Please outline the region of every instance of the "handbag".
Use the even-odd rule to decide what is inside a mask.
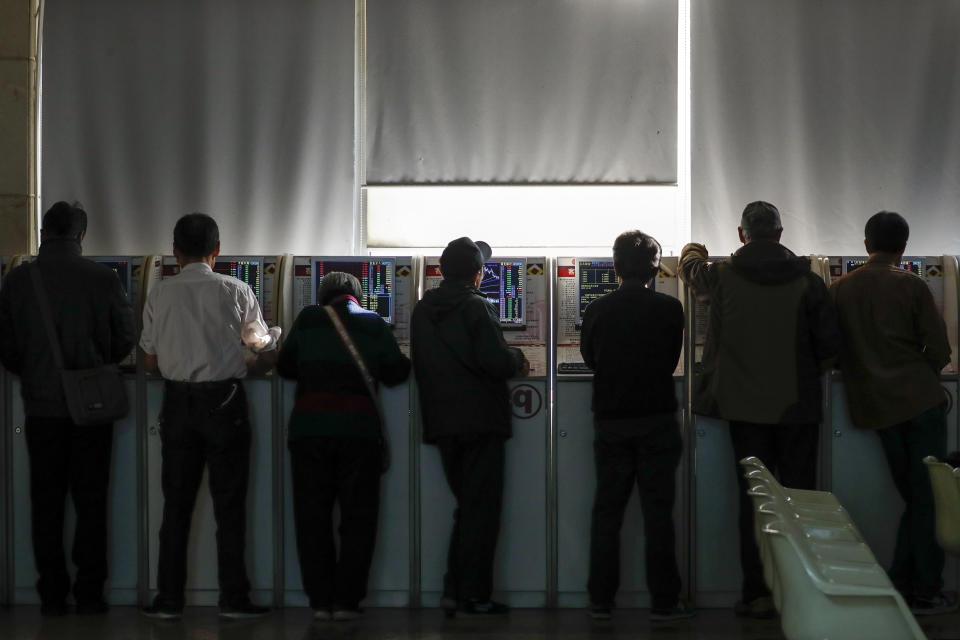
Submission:
[[[48,299],[40,277],[39,266],[32,262],[28,267],[37,296],[41,313],[48,337],[56,368],[59,370],[66,404],[72,421],[79,426],[101,425],[110,423],[127,415],[130,410],[125,388],[119,367],[115,364],[107,364],[93,368],[70,370],[65,369],[61,347],[54,325]]]
[[[382,405],[374,379],[370,373],[354,341],[347,331],[341,319],[332,306],[324,305],[324,309],[345,346],[352,357],[362,377],[376,408],[380,426],[379,438],[381,446],[381,472],[385,472],[390,467],[390,453],[389,444],[385,432],[385,420]]]

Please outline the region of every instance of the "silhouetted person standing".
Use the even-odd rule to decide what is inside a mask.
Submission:
[[[281,376],[297,381],[295,399],[289,422],[289,443],[295,531],[303,585],[317,620],[350,620],[361,616],[360,604],[366,595],[368,576],[375,546],[380,499],[381,475],[388,455],[376,403],[368,388],[359,364],[329,315],[328,307],[337,317],[374,384],[398,385],[409,377],[410,360],[403,355],[389,326],[377,313],[361,307],[362,289],[360,281],[351,274],[334,271],[323,276],[317,294],[318,304],[307,307],[299,314],[278,356],[277,371]],[[340,550],[334,540],[334,505],[339,505]]]
[[[508,606],[491,600],[494,557],[499,531],[504,480],[505,442],[512,432],[507,379],[527,373],[529,366],[521,351],[505,344],[496,311],[479,290],[485,262],[490,256],[490,247],[465,237],[450,241],[440,257],[440,267],[444,278],[439,287],[426,292],[414,309],[411,321],[412,352],[415,374],[420,393],[425,442],[438,445],[447,482],[457,502],[449,545],[442,606],[450,614],[457,610],[468,615],[505,614]]]
[[[81,245],[87,229],[87,214],[78,206],[58,201],[43,216],[39,253],[35,264],[25,264],[11,271],[0,289],[0,359],[8,370],[21,377],[21,391],[26,415],[25,434],[30,463],[31,526],[35,561],[39,576],[37,586],[43,615],[66,614],[66,598],[70,590],[63,540],[65,502],[68,491],[72,497],[77,517],[71,558],[78,569],[72,588],[77,613],[105,613],[108,608],[102,593],[108,573],[107,550],[107,505],[113,431],[113,424],[78,426],[71,419],[29,269],[39,269],[66,369],[84,369],[121,361],[135,345],[136,332],[132,308],[117,276],[110,268],[82,257]]]
[[[779,242],[783,231],[779,211],[770,203],[759,201],[746,205],[737,231],[743,246],[726,261],[709,263],[706,246],[688,243],[680,254],[680,278],[710,302],[707,336],[694,403],[695,413],[727,420],[735,458],[735,472],[739,490],[740,561],[743,573],[742,600],[735,605],[737,615],[762,618],[775,615],[775,608],[763,576],[763,569],[755,540],[753,506],[746,493],[747,485],[736,462],[751,455],[759,458],[790,488],[815,489],[819,423],[822,419],[821,375],[840,351],[840,337],[835,309],[823,281],[811,271],[809,258],[797,256]]]
[[[867,263],[832,284],[830,291],[837,305],[844,341],[840,362],[849,403],[850,415],[855,426],[876,431],[884,450],[893,479],[905,504],[889,576],[917,616],[945,613],[958,609],[956,595],[943,592],[944,553],[935,537],[935,510],[929,476],[922,459],[930,454],[941,460],[946,456],[946,397],[939,379],[940,371],[950,360],[951,351],[944,323],[929,289],[920,277],[899,267],[910,233],[906,220],[897,213],[882,211],[871,217],[865,225],[865,247],[870,257]]]
[[[267,369],[276,361],[276,348],[281,329],[266,327],[254,291],[244,282],[211,270],[220,251],[219,228],[210,216],[194,212],[179,219],[174,229],[173,251],[181,268],[180,274],[157,283],[148,294],[143,313],[143,329],[140,342],[148,371],[159,371],[165,380],[161,420],[163,515],[159,536],[157,595],[152,605],[141,610],[147,616],[166,619],[180,618],[184,604],[188,540],[197,492],[206,466],[209,474],[209,487],[216,518],[220,617],[241,618],[262,615],[270,610],[251,603],[245,562],[246,504],[250,460],[251,428],[243,379],[250,369]],[[248,365],[243,354],[243,344],[258,352],[257,360]]]
[[[695,614],[688,604],[678,599],[681,582],[676,560],[673,512],[675,493],[675,475],[682,451],[673,376],[681,352],[684,323],[682,304],[676,299],[648,288],[660,267],[661,247],[654,238],[637,230],[620,234],[613,247],[614,266],[620,285],[618,289],[591,302],[584,312],[580,348],[585,362],[594,372],[592,407],[594,415],[596,488],[591,523],[589,592],[593,619],[609,619],[620,580],[620,533],[625,511],[635,483],[638,488],[644,523],[646,579],[651,596],[651,620],[664,621],[691,617]]]

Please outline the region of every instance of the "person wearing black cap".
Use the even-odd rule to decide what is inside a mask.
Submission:
[[[496,311],[479,290],[485,261],[492,255],[489,245],[464,237],[451,241],[440,256],[440,267],[444,278],[438,288],[428,291],[416,306],[411,319],[411,344],[414,367],[423,413],[423,441],[439,446],[445,477],[457,501],[449,547],[442,606],[450,616],[459,610],[463,614],[487,615],[506,614],[507,605],[491,601],[493,564],[500,521],[504,475],[504,441],[512,435],[507,379],[529,372],[529,364],[519,349],[508,347],[503,337]]]
[[[71,419],[30,270],[38,270],[61,349],[64,369],[84,369],[122,361],[136,343],[136,329],[132,308],[115,273],[108,267],[83,258],[81,245],[87,230],[87,215],[79,205],[58,201],[44,214],[37,262],[15,268],[6,278],[0,296],[0,360],[9,371],[20,376],[26,420],[25,432],[30,468],[31,533],[38,578],[36,585],[44,617],[66,614],[66,597],[71,590],[63,544],[65,501],[69,490],[77,516],[71,557],[77,570],[72,589],[78,614],[103,614],[109,609],[102,592],[108,573],[107,544],[108,487],[113,434],[112,423],[78,427]]]
[[[683,308],[677,299],[647,288],[660,267],[661,245],[654,238],[638,230],[622,233],[613,245],[614,266],[620,285],[618,289],[593,301],[585,310],[581,335],[581,352],[587,365],[594,371],[592,407],[595,420],[594,456],[597,483],[592,513],[588,589],[591,600],[590,616],[596,619],[610,619],[619,582],[621,525],[634,483],[638,486],[644,523],[647,585],[651,595],[651,619],[663,621],[691,617],[694,611],[678,597],[681,585],[675,552],[675,534],[672,514],[675,495],[675,473],[681,457],[682,443],[676,412],[678,407],[672,377],[680,356],[684,324]]]

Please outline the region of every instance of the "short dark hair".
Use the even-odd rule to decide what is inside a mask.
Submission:
[[[174,247],[186,258],[204,258],[213,254],[219,242],[219,227],[213,218],[203,213],[191,213],[181,217],[177,222],[174,229]]]
[[[888,211],[880,211],[869,218],[864,229],[867,252],[880,252],[901,253],[905,250],[909,236],[909,226],[906,220],[899,213]]]
[[[73,237],[87,230],[87,215],[78,201],[71,204],[64,201],[59,201],[52,205],[43,215],[41,233],[46,238]]]
[[[779,209],[771,203],[763,201],[755,201],[746,205],[741,216],[740,227],[745,239],[776,239],[778,234],[783,230]]]
[[[622,233],[618,236],[613,246],[614,265],[618,276],[624,280],[638,280],[648,281],[656,275],[659,268],[662,248],[659,242],[651,236],[639,230],[633,230]]]
[[[362,296],[362,288],[359,279],[355,276],[349,273],[334,271],[326,274],[322,277],[317,294],[318,304],[323,305],[329,304],[331,300],[339,296],[348,295],[352,296],[359,301]]]

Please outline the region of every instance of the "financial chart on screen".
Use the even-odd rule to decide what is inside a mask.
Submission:
[[[921,260],[907,259],[900,262],[900,268],[911,272],[921,277],[925,276],[924,269],[924,262]],[[867,258],[857,258],[853,259],[848,259],[846,263],[846,273],[849,273],[862,266],[867,262]]]
[[[491,303],[497,308],[501,325],[507,328],[521,328],[525,325],[524,304],[525,297],[524,277],[526,265],[524,260],[504,260],[485,263],[480,286],[480,290]]]
[[[238,279],[249,285],[253,290],[258,301],[262,303],[262,266],[259,260],[224,259],[216,261],[213,270],[217,273],[230,276]]]
[[[619,286],[612,260],[597,260],[588,259],[578,260],[577,267],[578,289],[578,324],[582,324],[584,311],[590,302],[617,289]]]
[[[361,306],[380,315],[387,323],[392,324],[394,319],[394,294],[393,285],[395,262],[394,258],[360,259],[355,260],[339,259],[325,259],[319,258],[314,261],[314,292],[325,274],[338,271],[352,274],[360,280],[362,295]]]

